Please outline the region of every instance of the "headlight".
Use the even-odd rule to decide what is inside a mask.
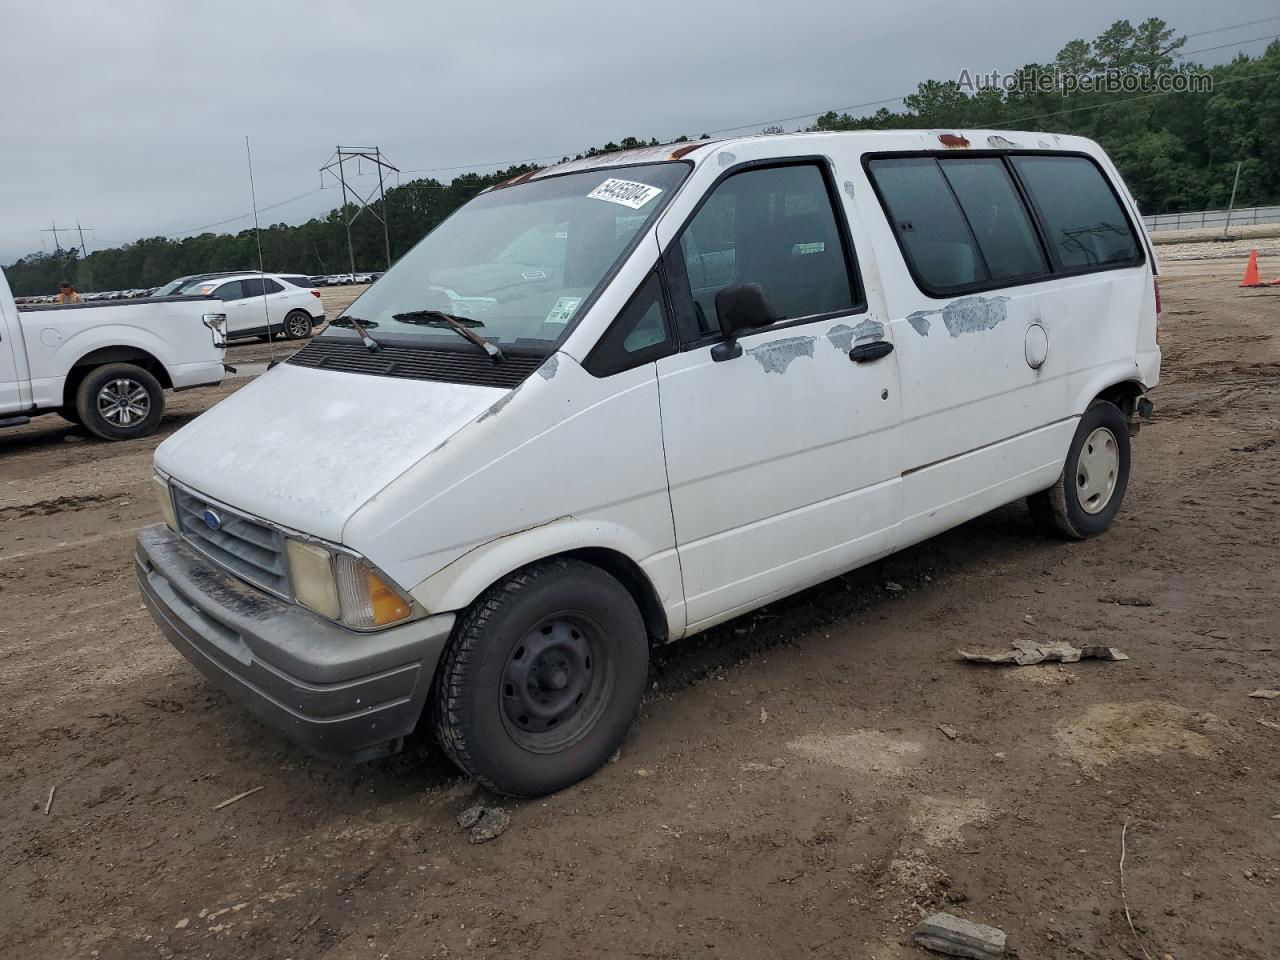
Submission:
[[[156,493],[162,516],[167,526],[175,533],[179,532],[177,520],[170,488],[168,482],[156,473],[152,478],[155,485]]]
[[[340,621],[360,630],[387,626],[408,619],[413,613],[412,604],[375,571],[360,560],[347,554],[330,550],[318,544],[288,538],[286,545],[290,574],[296,600],[302,605],[327,618]]]

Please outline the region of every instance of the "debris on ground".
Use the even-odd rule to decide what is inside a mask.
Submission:
[[[48,795],[43,812],[46,817],[50,813],[56,790],[56,784],[51,786]]]
[[[933,951],[953,956],[985,960],[1004,957],[1006,952],[1006,935],[1004,931],[994,927],[965,920],[948,913],[939,912],[926,917],[916,928],[913,935],[916,943]]]
[[[488,807],[478,804],[464,810],[456,819],[462,829],[469,831],[469,841],[474,844],[482,843],[495,839],[507,830],[510,824],[510,815],[502,807]]]
[[[216,804],[212,809],[218,810],[228,806],[248,797],[264,789],[264,786],[259,786],[233,796]]]
[[[1280,698],[1280,689],[1259,689],[1250,693],[1248,697],[1257,698],[1270,700]]]
[[[889,592],[903,592],[905,588],[899,583],[891,581],[885,583],[884,589]]]
[[[1265,727],[1279,731],[1280,731],[1280,721],[1269,720],[1265,719],[1258,719],[1256,722]]]
[[[956,740],[959,736],[959,732],[954,728],[946,724],[938,724],[937,729],[950,740]]]
[[[1088,645],[1077,647],[1065,642],[1041,642],[1020,639],[1013,642],[1014,649],[997,653],[973,653],[962,650],[956,651],[968,662],[998,664],[1031,665],[1053,661],[1072,663],[1088,658],[1116,661],[1132,659],[1116,648],[1102,645]]]

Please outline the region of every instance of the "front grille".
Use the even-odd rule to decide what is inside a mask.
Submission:
[[[396,378],[415,379],[512,389],[530,376],[545,360],[545,356],[521,354],[512,349],[503,349],[507,359],[496,364],[487,356],[472,348],[465,352],[384,344],[378,352],[372,353],[358,340],[321,337],[313,340],[286,361],[292,365]]]
[[[242,579],[282,597],[292,598],[285,563],[283,535],[273,528],[174,486],[173,491],[180,531],[187,541],[211,559]],[[206,511],[211,511],[222,523],[214,530],[206,521]]]

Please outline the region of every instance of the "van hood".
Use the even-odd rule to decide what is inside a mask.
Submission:
[[[284,363],[253,381],[171,436],[156,449],[155,462],[158,470],[208,497],[255,516],[332,542],[341,542],[344,525],[358,509],[409,468],[508,393],[501,388],[393,378],[299,367]]]

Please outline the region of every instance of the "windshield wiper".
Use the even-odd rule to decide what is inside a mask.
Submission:
[[[429,326],[445,325],[486,352],[496,365],[506,358],[498,346],[471,330],[469,326],[483,326],[482,322],[435,310],[415,310],[394,314],[392,318],[400,322]]]
[[[361,338],[366,348],[371,352],[377,352],[382,348],[368,333],[362,321],[350,315],[342,315],[330,322],[333,326],[351,327]],[[367,326],[376,327],[377,323],[371,322]]]

